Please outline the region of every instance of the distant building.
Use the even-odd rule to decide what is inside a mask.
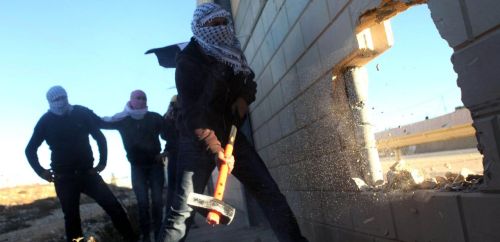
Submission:
[[[469,110],[465,108],[460,108],[451,113],[447,114],[441,116],[383,131],[375,134],[376,139],[379,143],[379,155],[383,157],[388,155],[387,152],[391,152],[392,149],[398,147],[401,151],[401,155],[418,154],[445,151],[467,149],[473,149],[477,148],[477,140],[475,136],[475,131],[472,125],[472,119]]]

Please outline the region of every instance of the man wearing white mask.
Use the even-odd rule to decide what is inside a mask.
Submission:
[[[116,114],[111,117],[104,117],[100,125],[101,128],[118,130],[122,138],[123,144],[126,151],[128,160],[131,165],[131,173],[132,185],[138,204],[140,228],[141,230],[141,242],[151,242],[150,232],[153,228],[155,238],[158,237],[163,215],[163,188],[165,180],[164,173],[164,166],[161,151],[160,136],[165,139],[163,119],[160,114],[148,110],[146,94],[141,90],[135,90],[131,92],[130,98],[127,102],[123,111]],[[150,204],[150,195],[151,197],[151,207]],[[152,217],[150,214],[150,207],[151,211]]]
[[[68,242],[77,240],[83,236],[79,208],[80,194],[83,193],[94,199],[109,215],[115,227],[127,241],[134,241],[138,238],[134,233],[126,212],[99,174],[106,167],[107,155],[106,139],[98,127],[99,118],[89,109],[82,106],[69,104],[66,91],[60,86],[55,86],[49,89],[46,96],[50,107],[49,111],[42,116],[36,125],[32,136],[25,150],[29,164],[41,178],[53,183],[64,214],[66,233],[66,238]],[[48,144],[51,150],[51,169],[47,169],[41,166],[38,159],[37,150],[44,141]],[[92,150],[89,141],[89,134],[95,139],[98,146],[100,157],[98,164],[95,168]]]

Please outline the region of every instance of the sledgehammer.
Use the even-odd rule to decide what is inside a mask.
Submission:
[[[200,194],[192,193],[188,196],[187,204],[191,206],[196,208],[201,213],[205,215],[206,213],[207,223],[211,225],[222,224],[230,224],[234,216],[235,212],[235,208],[223,202],[222,200],[225,188],[225,186],[228,174],[228,165],[224,163],[220,165],[218,178],[215,189],[214,196],[212,197]],[[232,155],[234,143],[236,138],[237,128],[233,125],[231,128],[230,135],[228,143],[225,148],[224,153],[225,156],[228,157]]]

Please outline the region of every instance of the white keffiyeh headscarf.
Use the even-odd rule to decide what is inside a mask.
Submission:
[[[46,96],[47,99],[49,103],[49,112],[53,113],[57,115],[61,115],[65,114],[69,112],[73,109],[73,106],[69,104],[67,94],[64,88],[60,86],[53,86],[47,91]]]
[[[215,3],[204,3],[197,7],[194,13],[193,20],[191,25],[195,40],[203,49],[204,53],[215,58],[219,61],[229,65],[233,70],[235,74],[242,72],[247,74],[251,72],[241,48],[240,41],[236,38],[230,13]],[[208,22],[219,17],[227,18],[227,25],[211,26],[203,26]]]
[[[142,120],[148,111],[146,95],[142,90],[134,90],[130,96],[130,100],[126,104],[124,110],[121,112],[117,113],[111,117],[102,117],[103,121],[110,122],[117,122],[122,120],[129,116],[136,120]]]
[[[138,120],[143,119],[145,115],[148,111],[148,108],[146,107],[142,109],[132,109],[128,101],[123,111],[116,114],[110,117],[103,117],[102,120],[108,122],[117,122],[122,120],[129,116],[134,119]]]

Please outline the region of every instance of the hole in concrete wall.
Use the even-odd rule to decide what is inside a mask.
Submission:
[[[470,114],[461,101],[460,90],[456,83],[457,75],[454,71],[450,60],[453,50],[439,34],[431,18],[429,8],[425,4],[413,7],[391,19],[392,30],[394,37],[394,45],[382,55],[372,60],[366,66],[369,78],[368,97],[366,106],[375,134],[379,155],[383,170],[384,179],[391,166],[399,159],[404,161],[408,167],[419,170],[425,178],[444,176],[447,172],[458,173],[463,172],[478,174],[482,174],[482,157],[476,149],[477,141],[474,135]]]

